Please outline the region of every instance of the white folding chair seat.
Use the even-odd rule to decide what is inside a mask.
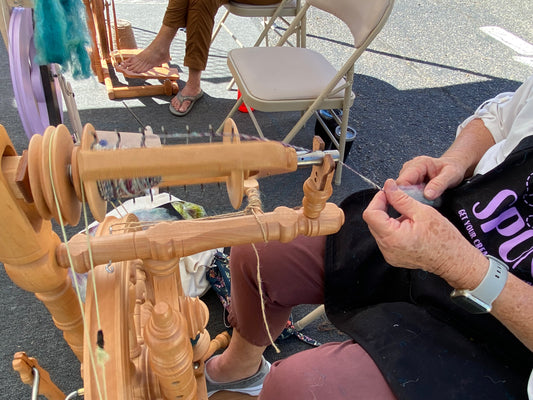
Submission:
[[[308,108],[320,96],[323,89],[336,76],[337,71],[321,54],[308,49],[281,47],[270,47],[268,48],[250,48],[236,49],[228,55],[228,64],[238,86],[247,97],[243,100],[248,106],[265,111],[288,111]],[[322,105],[326,108],[337,108],[343,106],[344,94],[342,88],[346,81],[342,78],[336,86],[338,91],[324,99]],[[351,93],[351,103],[355,95]],[[282,64],[280,60],[286,60]],[[300,67],[306,65],[305,69]],[[276,82],[275,86],[271,82]]]
[[[282,2],[271,5],[254,5],[236,2],[237,1],[230,1],[224,5],[228,12],[237,16],[250,17],[259,17],[272,16],[277,7],[282,3]],[[295,17],[298,11],[297,0],[287,0],[277,15],[281,17]]]

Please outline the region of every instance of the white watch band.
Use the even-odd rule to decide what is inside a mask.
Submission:
[[[508,277],[508,266],[500,260],[489,255],[489,268],[485,276],[479,285],[474,290],[454,290],[451,294],[451,299],[471,313],[487,313],[491,311],[493,302],[500,294],[504,287]]]
[[[492,306],[492,302],[499,296],[505,285],[508,275],[508,266],[500,260],[487,254],[489,261],[489,268],[482,282],[473,290],[469,291],[471,295],[481,300],[487,304]]]

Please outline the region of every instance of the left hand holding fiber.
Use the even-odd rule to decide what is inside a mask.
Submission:
[[[450,222],[434,209],[415,200],[399,189],[394,180],[390,179],[385,184],[383,190],[377,193],[364,212],[363,217],[376,241],[386,261],[393,266],[415,269],[423,269],[441,276],[450,282],[456,282],[464,274],[464,270],[472,261],[474,253],[482,254],[470,244]],[[402,215],[397,218],[391,217],[387,212],[390,205]]]

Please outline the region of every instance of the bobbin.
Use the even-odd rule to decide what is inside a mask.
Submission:
[[[239,208],[243,199],[244,181],[250,177],[259,177],[295,171],[299,163],[308,164],[308,160],[292,148],[275,141],[241,141],[237,127],[232,120],[227,120],[222,142],[135,148],[116,148],[124,134],[137,135],[133,133],[116,134],[116,144],[109,149],[96,151],[99,132],[90,124],[84,125],[80,145],[75,145],[67,128],[63,125],[47,128],[43,136],[35,135],[31,139],[28,152],[28,176],[31,192],[27,198],[33,198],[36,209],[43,219],[63,220],[66,224],[77,225],[81,214],[81,202],[86,201],[94,218],[99,222],[105,218],[108,203],[103,197],[98,183],[106,180],[141,179],[160,181],[159,186],[168,187],[183,185],[225,182],[230,202],[235,209]],[[326,153],[315,147],[312,154],[313,164],[320,164]],[[141,145],[151,136],[143,133],[139,140]]]

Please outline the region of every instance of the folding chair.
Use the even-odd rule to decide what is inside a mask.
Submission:
[[[355,63],[383,27],[391,12],[395,0],[307,0],[276,47],[235,48],[228,53],[228,66],[242,95],[226,118],[231,117],[243,102],[260,136],[264,136],[251,108],[266,112],[301,111],[302,116],[282,141],[289,143],[301,129],[309,118],[314,114],[320,119],[317,110],[324,109],[343,109],[342,118],[335,117],[340,125],[340,136],[338,140],[323,122],[323,126],[340,153],[340,161],[344,158],[349,111],[355,97],[352,89]],[[353,34],[354,50],[339,71],[322,55],[310,49],[282,46],[297,26],[300,19],[304,17],[311,6],[332,14],[345,23]],[[336,173],[335,182],[340,185],[343,164],[339,163]]]
[[[225,29],[233,39],[241,48],[246,47],[235,35],[230,29],[226,23],[227,18],[231,14],[242,17],[258,17],[262,18],[263,30],[252,47],[259,47],[264,40],[266,46],[269,46],[269,33],[272,32],[280,36],[282,36],[278,31],[276,22],[279,21],[286,27],[291,26],[286,17],[295,17],[301,8],[301,0],[281,0],[281,2],[270,5],[253,5],[231,1],[225,4],[226,11],[216,26],[212,35],[211,44],[213,43],[221,28]],[[295,38],[294,43],[287,41],[288,45],[299,47],[305,47],[305,36],[306,38],[305,25],[306,20],[304,16],[294,31]],[[232,79],[226,88],[229,90],[233,87],[235,81]]]
[[[275,29],[277,20],[284,24],[287,28],[290,24],[285,17],[295,17],[301,8],[301,0],[282,0],[278,3],[270,5],[255,5],[240,3],[236,1],[230,1],[223,6],[227,9],[223,16],[214,29],[212,36],[211,43],[213,43],[221,28],[224,28],[241,48],[245,47],[230,29],[226,23],[227,18],[231,14],[242,17],[258,17],[263,18],[263,30],[255,42],[254,47],[260,46],[264,39],[266,46],[269,46],[269,32],[273,32],[281,36],[281,34]],[[303,18],[295,31],[296,37],[295,45],[298,47],[305,47],[305,18]]]

